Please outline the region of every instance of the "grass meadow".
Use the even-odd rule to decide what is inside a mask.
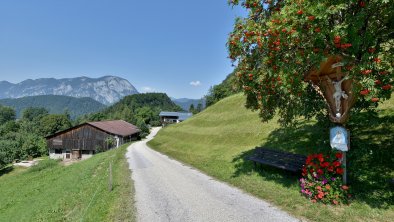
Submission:
[[[127,161],[125,157],[126,148],[130,144],[126,144],[119,148],[95,155],[89,159],[72,164],[68,166],[64,166],[58,161],[47,159],[39,162],[39,164],[29,169],[19,167],[15,168],[9,167],[0,171],[0,221],[5,221],[9,222],[16,221],[135,221],[134,192]],[[109,164],[112,163],[113,185],[113,190],[109,193]]]
[[[351,138],[351,149],[348,153],[348,165],[349,181],[354,197],[350,205],[334,206],[313,203],[301,196],[298,182],[299,176],[285,171],[266,166],[254,168],[252,163],[245,159],[257,145],[303,154],[326,152],[330,149],[328,140],[329,134],[329,123],[318,123],[314,121],[302,121],[295,127],[284,128],[279,126],[275,119],[268,122],[260,122],[258,114],[244,108],[245,99],[243,95],[237,94],[221,101],[182,123],[166,127],[159,132],[155,139],[149,142],[150,147],[197,168],[205,173],[270,202],[282,209],[303,220],[318,221],[392,221],[394,217],[394,187],[388,183],[389,179],[394,177],[394,99],[385,102],[381,107],[377,115],[366,113],[351,116],[351,120],[347,126],[350,130]]]

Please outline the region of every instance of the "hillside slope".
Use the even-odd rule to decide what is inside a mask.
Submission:
[[[268,167],[263,167],[263,171],[256,171],[251,163],[244,160],[255,146],[265,146],[305,154],[329,151],[328,138],[328,126],[319,125],[312,121],[304,121],[292,128],[282,128],[273,120],[263,124],[259,119],[258,114],[244,108],[245,99],[243,95],[238,94],[222,100],[198,114],[182,123],[165,128],[160,131],[154,140],[149,143],[155,149],[181,161],[192,165],[208,174],[232,184],[255,195],[272,202],[287,211],[301,218],[306,218],[310,220],[329,221],[335,220],[342,221],[355,221],[359,220],[380,221],[385,221],[394,216],[393,194],[386,180],[394,176],[393,142],[394,130],[394,99],[384,102],[379,116],[371,116],[365,113],[352,117],[353,122],[348,123],[351,130],[351,150],[348,155],[350,163],[349,171],[353,189],[357,197],[352,205],[334,208],[321,205],[314,205],[300,195],[298,183],[298,176]]]
[[[116,149],[95,155],[89,159],[75,163],[69,166],[64,166],[54,160],[46,160],[40,161],[38,165],[30,169],[20,168],[13,169],[7,168],[0,170],[0,221],[135,221],[134,194],[134,188],[130,176],[130,172],[125,155],[128,144]],[[112,163],[113,181],[113,190],[108,192],[109,164]]]
[[[46,109],[52,114],[62,114],[67,110],[70,114],[71,118],[75,118],[79,116],[91,113],[96,112],[105,108],[106,106],[99,102],[91,98],[86,97],[84,98],[76,98],[68,96],[52,95],[43,95],[39,96],[31,96],[13,99],[0,99],[0,104],[6,106],[14,108],[16,112],[17,118],[21,118],[23,110],[29,107],[41,107]]]

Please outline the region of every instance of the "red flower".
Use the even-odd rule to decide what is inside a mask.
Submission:
[[[374,81],[376,85],[380,85],[382,83],[381,80],[376,80]]]
[[[370,101],[374,102],[378,102],[379,100],[380,99],[375,97],[370,99],[372,100]]]
[[[363,95],[364,96],[369,94],[369,90],[367,89],[362,90],[360,91],[360,95]],[[383,87],[382,86],[382,88],[383,88]]]
[[[322,31],[321,30],[318,26],[314,31],[318,33]]]
[[[344,185],[341,187],[343,190],[348,190],[350,188],[348,186]]]
[[[318,175],[322,175],[323,173],[324,172],[320,169],[317,170]]]
[[[333,164],[334,167],[338,167],[341,166],[341,163],[337,161],[334,161]]]
[[[326,169],[330,172],[333,172],[334,170],[333,166],[330,166]]]
[[[324,197],[324,193],[323,192],[319,192],[317,196],[320,200],[321,199]]]
[[[370,53],[374,53],[376,49],[374,48],[369,48],[368,51]]]
[[[366,75],[370,74],[371,72],[372,74],[372,70],[363,70],[362,69],[361,74]]]
[[[382,89],[385,90],[389,90],[393,87],[389,84],[382,86]]]
[[[380,63],[381,61],[381,59],[377,58],[372,59],[377,63]]]
[[[318,154],[317,157],[317,159],[321,162],[325,161],[324,160],[323,154]]]
[[[315,18],[315,16],[308,16],[308,20],[313,21]]]
[[[324,162],[320,164],[321,167],[326,168],[329,166],[329,162]]]
[[[343,155],[341,152],[339,152],[335,154],[335,156],[337,159],[341,159]]]
[[[341,169],[340,167],[336,169],[336,173],[339,174],[341,174],[342,175],[344,171],[342,167]]]
[[[332,201],[334,205],[338,205],[338,201],[336,200],[334,200]]]
[[[297,11],[298,16],[299,15],[302,15],[304,13],[302,12],[304,11],[301,10]]]
[[[309,164],[311,161],[313,157],[310,155],[309,155],[306,160],[306,164]]]
[[[365,2],[361,1],[360,1],[359,5],[361,6],[359,7],[363,7],[361,8],[365,7]]]
[[[341,37],[339,36],[335,36],[334,38],[334,42],[335,44],[339,44],[341,40]]]

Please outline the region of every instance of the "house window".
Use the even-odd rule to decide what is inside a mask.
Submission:
[[[55,154],[62,154],[62,150],[60,149],[55,149]]]

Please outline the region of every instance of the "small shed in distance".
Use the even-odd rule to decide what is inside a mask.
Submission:
[[[159,115],[162,126],[165,126],[169,124],[178,123],[183,121],[189,118],[193,115],[192,113],[174,112],[169,112],[161,111]]]
[[[123,120],[116,120],[112,121],[87,122],[46,137],[49,151],[49,157],[53,159],[85,159],[100,151],[105,151],[114,147],[117,147],[127,142],[138,139],[140,131],[137,127]]]

